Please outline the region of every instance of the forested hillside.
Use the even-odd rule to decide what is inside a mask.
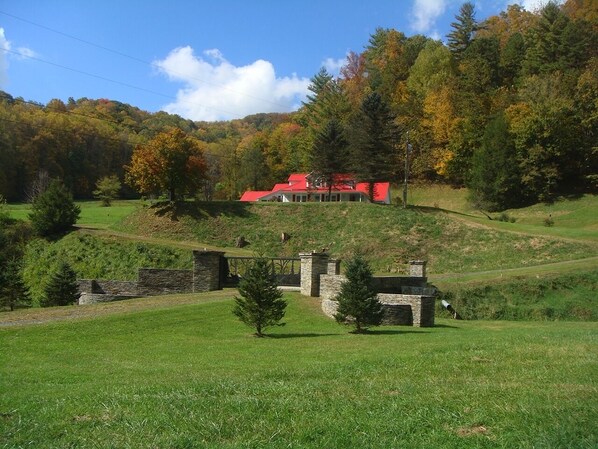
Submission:
[[[350,53],[338,79],[323,70],[312,77],[311,92],[302,108],[294,114],[259,114],[240,120],[213,123],[195,122],[162,112],[148,113],[133,106],[106,99],[54,99],[44,106],[5,94],[0,95],[0,194],[9,201],[25,201],[33,185],[44,177],[61,177],[77,198],[89,198],[98,179],[115,174],[122,180],[135,148],[174,126],[200,142],[208,171],[199,193],[203,199],[237,199],[245,189],[264,189],[286,179],[289,173],[307,171],[352,171],[364,181],[384,178],[396,181],[403,178],[406,148],[411,148],[409,164],[411,178],[471,187],[481,208],[495,210],[550,200],[557,196],[594,190],[598,187],[598,13],[593,0],[568,0],[561,6],[551,2],[534,14],[516,5],[478,24],[472,3],[463,4],[445,43],[419,35],[409,37],[395,29],[377,29],[360,53]],[[122,194],[130,196],[138,194],[129,185]]]

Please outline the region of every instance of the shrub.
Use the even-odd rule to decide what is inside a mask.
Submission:
[[[109,207],[111,204],[112,200],[118,198],[119,193],[121,188],[121,183],[116,175],[104,177],[98,180],[96,184],[96,190],[92,192],[95,197],[101,200],[102,206]]]
[[[60,180],[52,180],[46,191],[37,196],[32,205],[32,211],[29,216],[34,230],[38,235],[45,237],[56,237],[68,231],[76,222],[79,217],[80,209],[74,202],[71,194]]]
[[[504,222],[508,222],[513,223],[517,220],[516,219],[505,212],[501,212],[496,219],[499,221]]]

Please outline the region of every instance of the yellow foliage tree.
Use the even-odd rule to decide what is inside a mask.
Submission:
[[[126,166],[126,182],[142,193],[148,193],[167,192],[171,201],[175,201],[178,195],[195,192],[201,185],[206,176],[207,166],[202,149],[201,142],[187,135],[181,130],[176,127],[166,132],[162,132],[146,144],[137,146],[132,156],[130,165]]]

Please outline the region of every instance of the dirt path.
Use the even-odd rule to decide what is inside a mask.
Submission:
[[[235,256],[252,256],[252,251],[229,247],[223,248],[198,242],[191,241],[171,240],[169,239],[144,236],[106,229],[100,229],[84,226],[76,226],[79,230],[79,232],[102,237],[113,237],[126,240],[136,241],[160,245],[170,246],[183,249],[189,249],[193,250],[202,249],[210,250],[225,251],[226,255]]]
[[[176,306],[196,304],[217,301],[223,301],[231,298],[237,293],[233,288],[205,293],[167,295],[132,299],[120,301],[77,306],[70,306],[43,308],[22,309],[11,312],[0,312],[0,327],[7,327],[50,323],[55,322],[88,319],[93,319],[105,316],[117,315],[169,308]]]

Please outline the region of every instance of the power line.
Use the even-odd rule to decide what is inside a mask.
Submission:
[[[129,88],[134,89],[173,100],[177,100],[177,98],[173,96],[154,91],[150,89],[144,88],[127,83],[115,80],[99,75],[94,74],[49,61],[40,58],[4,48],[0,48],[3,52],[14,54],[21,57],[33,60],[80,74],[98,79],[109,82]],[[235,116],[239,118],[243,118],[241,115],[236,113],[195,103],[185,101],[184,103],[195,105],[197,105]]]
[[[85,44],[117,55],[154,68],[157,66],[153,63],[145,60],[128,54],[78,37],[46,26],[0,10],[0,13],[9,17],[54,33],[62,36]],[[207,80],[195,77],[189,77],[190,79],[214,86],[221,88],[230,92],[277,106],[284,109],[285,105],[249,94],[246,92],[240,92],[229,88],[221,84],[212,82]],[[189,76],[180,72],[172,71],[173,74],[187,77]],[[201,105],[202,106],[219,111],[219,109]],[[225,112],[230,114],[229,112],[220,110],[220,112]],[[240,117],[237,113],[233,115]]]

